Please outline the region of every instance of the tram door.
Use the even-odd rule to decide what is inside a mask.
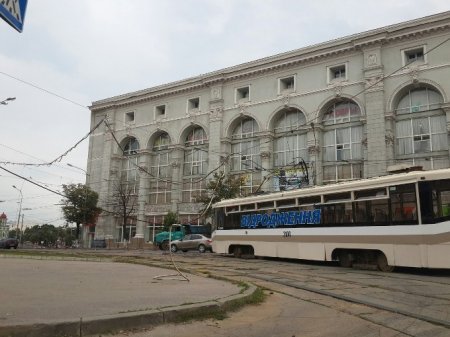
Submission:
[[[434,215],[433,208],[433,188],[431,182],[419,182],[419,191],[420,205],[422,220],[424,224],[433,222]]]

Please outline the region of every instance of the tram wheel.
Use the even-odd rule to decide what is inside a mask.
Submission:
[[[388,262],[386,256],[382,253],[378,253],[377,258],[376,260],[378,269],[383,272],[391,272],[393,271],[395,267],[388,264]]]
[[[241,258],[242,254],[242,252],[241,247],[234,247],[233,254],[235,258]]]
[[[348,252],[341,252],[339,255],[339,263],[341,267],[350,268],[351,268],[353,264],[353,260],[351,254]]]

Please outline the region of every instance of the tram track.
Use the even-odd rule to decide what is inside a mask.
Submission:
[[[216,276],[251,282],[270,290],[287,294],[296,297],[300,300],[312,300],[304,292],[308,292],[321,296],[320,300],[313,300],[317,305],[327,303],[334,309],[341,309],[340,301],[347,303],[371,308],[378,312],[378,316],[373,314],[360,317],[373,323],[385,325],[377,319],[370,318],[389,314],[399,320],[411,320],[411,324],[416,326],[429,325],[445,331],[438,335],[450,336],[450,274],[422,275],[417,273],[384,273],[365,270],[349,269],[321,264],[302,264],[297,261],[287,262],[283,260],[264,260],[254,259],[250,260],[236,259],[227,256],[209,255],[192,258],[182,257],[176,259],[176,263],[180,263],[184,269],[193,272],[198,269],[205,270]],[[391,329],[396,329],[395,324],[386,324]],[[297,291],[303,292],[298,296]]]

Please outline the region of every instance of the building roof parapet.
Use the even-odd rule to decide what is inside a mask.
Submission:
[[[450,28],[450,11],[445,12],[380,28],[317,44],[263,58],[185,79],[137,91],[124,94],[93,102],[90,108],[92,112],[108,109],[115,107],[141,103],[171,95],[195,90],[226,82],[266,73],[272,71],[277,71],[297,65],[357,50],[366,47],[429,33]]]

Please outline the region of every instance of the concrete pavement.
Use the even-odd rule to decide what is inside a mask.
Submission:
[[[0,279],[1,298],[0,315],[0,336],[76,336],[114,331],[120,329],[128,329],[145,325],[152,326],[174,321],[185,315],[196,315],[208,310],[214,310],[234,299],[250,295],[254,289],[249,289],[241,294],[241,288],[231,283],[194,275],[187,275],[189,281],[174,275],[174,271],[165,269],[122,263],[61,260],[46,260],[0,257],[0,264],[2,272]]]

